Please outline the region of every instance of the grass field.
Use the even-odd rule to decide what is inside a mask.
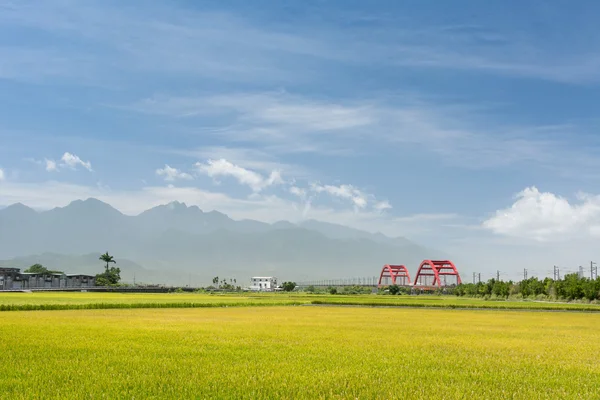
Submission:
[[[0,293],[0,311],[11,311],[45,309],[118,308],[153,308],[164,307],[183,308],[205,306],[228,306],[320,304],[427,307],[460,308],[528,309],[557,310],[600,311],[600,304],[570,304],[546,302],[520,301],[488,301],[480,299],[460,298],[452,296],[421,295],[417,296],[337,295],[316,295],[297,293],[247,294],[214,294],[182,293],[148,294],[142,293],[54,292],[12,293]]]
[[[43,311],[0,313],[0,399],[38,398],[291,398],[295,399],[342,398],[379,399],[402,398],[488,399],[597,398],[600,391],[600,314],[411,309],[315,307],[245,307],[237,308]]]

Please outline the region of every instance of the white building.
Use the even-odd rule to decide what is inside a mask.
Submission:
[[[251,283],[250,290],[257,291],[274,291],[277,286],[277,277],[251,277]]]

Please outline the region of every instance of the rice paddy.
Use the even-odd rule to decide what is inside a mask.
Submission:
[[[63,398],[223,398],[250,399],[273,398],[305,399],[339,398],[379,399],[402,398],[486,399],[597,398],[600,391],[600,314],[381,308],[276,306],[182,309],[143,309],[0,312],[0,399]]]
[[[44,292],[18,293],[2,292],[0,296],[0,311],[53,310],[82,309],[139,308],[186,308],[240,306],[262,306],[316,304],[417,307],[442,308],[480,308],[503,309],[566,310],[600,312],[600,304],[543,302],[507,300],[496,301],[450,296],[425,295],[415,296],[347,295],[320,295],[300,293],[250,293],[216,294],[194,293],[117,293],[95,292]]]

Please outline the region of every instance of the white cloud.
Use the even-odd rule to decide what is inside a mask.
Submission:
[[[387,209],[391,209],[392,207],[390,203],[386,200],[385,201],[381,201],[376,203],[374,206],[375,209],[379,211],[383,211]]]
[[[272,171],[268,177],[266,177],[254,171],[242,167],[232,163],[224,159],[213,160],[211,159],[204,163],[199,162],[195,164],[198,172],[213,178],[224,176],[229,176],[235,178],[240,184],[248,186],[255,192],[257,193],[270,186],[284,183],[282,178],[280,172],[276,170]]]
[[[305,198],[307,193],[305,189],[296,186],[292,186],[289,188],[289,192],[294,195],[302,199],[304,199]]]
[[[356,208],[363,209],[367,206],[368,202],[368,195],[364,193],[360,190],[356,188],[351,185],[346,185],[344,184],[339,186],[329,185],[322,185],[314,183],[311,186],[311,190],[316,193],[322,193],[324,192],[332,196],[337,197],[344,199],[350,200]]]
[[[379,201],[376,198],[373,194],[366,193],[350,184],[343,184],[338,186],[332,185],[322,185],[314,182],[310,184],[310,191],[316,194],[325,193],[331,196],[350,201],[353,204],[355,211],[362,210],[369,208],[375,212],[381,214],[384,210],[393,208],[387,200]]]
[[[535,187],[529,187],[516,195],[516,200],[511,207],[496,212],[494,216],[483,222],[484,227],[498,234],[515,237],[533,239],[539,241],[564,240],[597,233],[597,228],[600,224],[600,196],[594,196],[578,194],[578,204],[572,204],[566,199],[549,192],[541,192]]]
[[[68,167],[74,170],[77,166],[81,166],[89,171],[92,171],[91,163],[88,161],[83,161],[79,156],[72,154],[68,152],[65,152],[61,159],[62,163],[61,166]]]
[[[86,169],[91,172],[92,171],[91,163],[88,161],[84,161],[78,156],[68,152],[65,152],[60,160],[60,163],[53,159],[44,158],[43,160],[39,160],[34,158],[26,158],[25,160],[44,167],[47,172],[57,172],[65,168],[75,169],[80,166]]]
[[[205,146],[194,149],[176,149],[169,152],[198,159],[225,159],[234,164],[238,165],[242,165],[246,168],[258,171],[269,173],[274,170],[281,171],[281,173],[287,176],[294,176],[297,178],[308,178],[312,173],[309,169],[301,165],[285,163],[274,156],[273,152],[255,148],[241,147],[217,146]]]
[[[164,168],[155,170],[158,176],[163,176],[165,181],[174,181],[179,179],[184,180],[190,180],[194,178],[189,174],[181,171],[166,164]]]
[[[58,171],[58,167],[56,161],[48,159],[45,159],[46,171],[51,172],[53,172]]]
[[[3,169],[1,167],[0,170],[0,181],[6,180],[5,179],[5,174]]]

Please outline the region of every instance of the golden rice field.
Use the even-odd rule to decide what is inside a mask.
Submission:
[[[388,399],[395,398],[418,399],[597,399],[600,393],[600,314],[537,312],[299,306],[222,308],[95,310],[0,312],[0,399],[46,398],[63,399],[105,398],[116,399],[198,398],[249,399],[285,398],[290,399]]]
[[[593,311],[600,312],[600,304],[589,304],[522,301],[489,301],[478,299],[431,295],[408,296],[356,295],[320,295],[301,293],[242,293],[220,294],[186,293],[123,293],[89,292],[40,292],[20,293],[0,292],[0,311],[47,309],[150,308],[168,307],[177,308],[226,306],[250,306],[269,305],[318,304],[391,306],[458,308],[530,309],[567,310]]]
[[[171,304],[182,303],[211,304],[215,303],[222,304],[278,304],[282,305],[295,302],[288,296],[276,294],[218,294],[214,295],[199,293],[126,293],[104,292],[32,292],[28,293],[18,292],[0,292],[0,305],[73,305],[104,304],[108,305],[121,304],[125,305],[132,304]]]

